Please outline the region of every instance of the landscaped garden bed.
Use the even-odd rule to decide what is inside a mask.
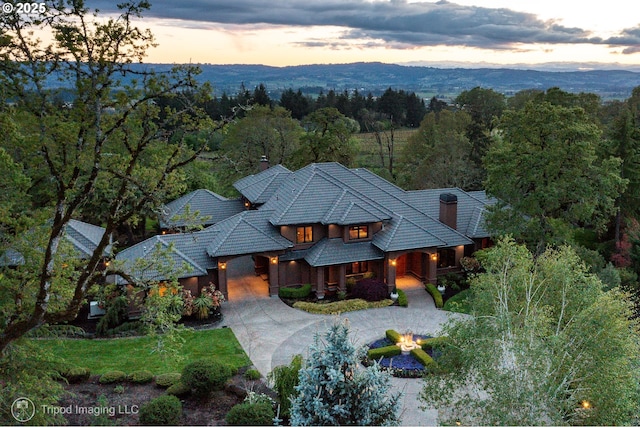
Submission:
[[[418,378],[430,372],[435,372],[438,368],[436,360],[442,352],[438,347],[447,339],[445,338],[410,333],[400,334],[393,330],[387,330],[385,337],[371,342],[368,346],[369,350],[363,363],[366,367],[377,362],[381,368],[389,371],[393,376],[405,378]]]

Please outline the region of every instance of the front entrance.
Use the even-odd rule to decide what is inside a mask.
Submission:
[[[254,260],[251,256],[243,256],[227,261],[227,279],[228,299],[236,301],[239,300],[261,298],[269,298],[269,284],[268,280],[264,280],[260,275],[256,275]]]

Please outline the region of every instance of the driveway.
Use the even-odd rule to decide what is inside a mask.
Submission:
[[[324,334],[329,324],[335,320],[335,316],[314,315],[289,307],[276,297],[268,297],[267,283],[259,277],[251,274],[232,276],[229,285],[229,301],[223,304],[222,309],[224,316],[222,326],[232,328],[237,338],[257,369],[265,376],[276,366],[289,363],[293,355],[300,353],[305,357],[316,333]],[[409,331],[437,336],[442,326],[448,319],[458,315],[436,309],[432,299],[417,280],[410,278],[399,278],[398,287],[406,292],[409,302],[409,307],[389,307],[345,313],[339,317],[349,320],[351,336],[357,344],[365,344],[383,336],[386,329],[394,329],[401,333]],[[427,425],[436,425],[437,411],[433,409],[425,411],[420,410],[417,398],[423,383],[418,379],[405,379],[393,378],[392,383],[394,389],[402,392],[402,425],[422,426]]]

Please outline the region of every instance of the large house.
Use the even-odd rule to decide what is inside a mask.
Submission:
[[[311,283],[317,297],[322,298],[328,292],[345,290],[349,277],[359,278],[368,272],[385,281],[391,290],[399,276],[410,275],[436,284],[438,275],[458,269],[460,258],[488,245],[489,236],[484,226],[485,208],[490,202],[483,191],[467,192],[454,188],[431,190],[405,191],[365,169],[349,169],[337,163],[311,164],[295,172],[278,165],[237,181],[234,186],[241,194],[243,200],[232,202],[222,198],[211,197],[218,220],[201,231],[157,236],[121,252],[116,257],[129,267],[132,276],[163,280],[163,273],[153,268],[136,272],[133,266],[139,257],[148,257],[160,247],[171,248],[173,261],[190,267],[179,274],[180,283],[195,294],[208,283],[214,283],[228,298],[227,263],[235,258],[252,255],[256,273],[268,279],[270,295],[277,295],[280,287]],[[240,204],[245,210],[237,213]],[[198,211],[208,210],[200,205]]]

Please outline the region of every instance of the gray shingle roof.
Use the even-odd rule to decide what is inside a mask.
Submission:
[[[80,259],[86,259],[90,258],[97,247],[105,232],[104,228],[74,219],[71,219],[67,224],[64,230],[63,235],[66,240],[71,243],[75,251],[75,256]],[[0,257],[0,266],[15,266],[24,264],[25,260],[23,255],[17,250],[10,248]],[[41,228],[49,228],[49,233],[51,222],[48,222],[40,228],[31,230],[31,232],[40,232]],[[112,247],[110,243],[103,252],[105,256],[111,255]]]
[[[292,172],[282,165],[278,164],[256,174],[245,177],[237,181],[232,185],[247,199],[252,203],[257,204],[265,203],[282,184]]]
[[[473,206],[484,206],[482,201],[470,196],[459,202],[459,209],[466,215],[460,224],[464,224],[464,229],[454,230],[439,221],[439,194],[446,190],[433,190],[425,204],[422,200],[423,196],[414,192],[407,192],[365,169],[349,169],[337,163],[322,163],[309,165],[292,173],[264,206],[275,211],[270,222],[275,225],[288,225],[317,223],[326,224],[333,223],[343,225],[382,221],[396,217],[385,226],[390,228],[378,240],[378,245],[386,250],[407,250],[431,246],[441,247],[462,245],[472,243],[464,234],[471,219],[470,212],[466,214],[467,204],[473,200]],[[393,230],[397,226],[402,226],[402,230]],[[457,193],[465,193],[456,188]],[[479,225],[475,230],[482,231]]]
[[[261,209],[245,211],[212,226],[202,231],[210,233],[210,238],[206,253],[213,257],[248,254],[273,251],[282,251],[293,247],[293,243],[280,235],[278,228],[272,226],[269,222],[269,217],[273,215],[271,211]]]
[[[305,260],[312,266],[316,267],[339,264],[380,259],[384,259],[384,254],[369,241],[362,242],[346,243],[340,238],[331,238],[333,239],[324,238],[314,245],[305,256]]]
[[[206,189],[199,189],[185,195],[165,205],[163,209],[163,214],[160,219],[160,227],[165,228],[182,227],[187,225],[185,218],[176,218],[185,214],[188,205],[191,214],[198,212],[198,216],[203,218],[202,225],[211,225],[241,212],[244,208],[242,201],[239,199],[230,200],[211,191]]]
[[[458,231],[471,238],[479,238],[490,237],[485,227],[484,215],[486,212],[486,207],[496,202],[488,197],[484,191],[480,191],[466,192],[458,188],[448,188],[446,189],[434,189],[411,191],[407,192],[407,202],[434,218],[438,218],[439,214],[439,197],[441,193],[450,193],[456,195],[458,199],[457,208],[457,225]]]
[[[218,268],[215,260],[209,257],[206,251],[206,246],[209,239],[208,233],[204,230],[199,232],[161,235],[150,238],[122,251],[116,256],[116,260],[122,263],[122,269],[128,274],[138,279],[151,280],[167,280],[172,273],[178,278],[207,275],[207,270]],[[154,261],[143,269],[139,269],[136,260],[144,258],[147,262]],[[159,251],[168,249],[169,247],[173,247],[167,258],[158,256]],[[126,283],[122,278],[118,278],[116,283]],[[163,263],[162,268],[158,268],[157,263]],[[166,273],[169,268],[172,272]]]

